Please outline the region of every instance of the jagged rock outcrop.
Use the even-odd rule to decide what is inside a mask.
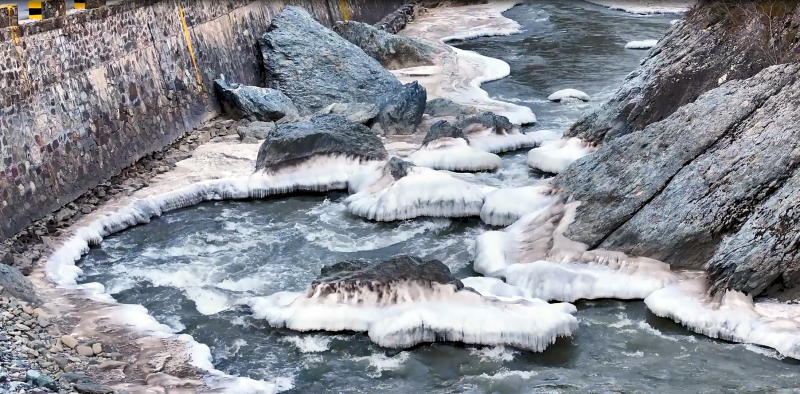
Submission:
[[[461,138],[467,141],[469,141],[467,137],[460,128],[454,126],[445,120],[440,120],[431,126],[422,143],[423,146],[428,145],[429,143],[442,138]]]
[[[675,25],[642,62],[642,66],[629,75],[622,86],[611,99],[600,108],[579,120],[565,135],[569,137],[579,137],[588,142],[607,142],[635,131],[644,129],[647,125],[667,118],[680,107],[693,102],[702,94],[721,85],[726,81],[750,78],[766,67],[783,62],[800,60],[800,41],[797,34],[800,23],[800,9],[794,4],[777,2],[774,9],[758,8],[756,2],[729,2],[709,1],[691,11],[683,22]],[[768,11],[772,18],[766,16]]]
[[[468,133],[473,129],[478,128],[484,128],[491,129],[498,134],[504,134],[510,132],[514,127],[507,117],[490,112],[483,112],[473,115],[463,116],[459,118],[455,126],[464,130]]]
[[[328,114],[317,116],[306,122],[286,123],[278,125],[275,131],[270,134],[259,150],[256,166],[256,170],[263,170],[271,167],[289,164],[295,164],[315,156],[322,155],[343,157],[361,160],[385,160],[388,155],[379,138],[364,125],[352,122],[341,116]]]
[[[412,67],[433,65],[432,57],[441,50],[429,44],[408,37],[391,34],[364,23],[353,21],[340,21],[332,28],[335,32],[350,42],[359,47],[367,54],[381,63],[386,69],[394,70]]]
[[[355,291],[365,287],[377,293],[390,285],[410,282],[423,286],[429,286],[433,283],[454,285],[458,291],[464,288],[462,282],[453,276],[448,267],[439,260],[424,261],[416,257],[405,255],[399,255],[378,263],[373,263],[363,260],[346,261],[322,268],[321,273],[311,284],[308,291],[309,296],[314,295],[323,296],[334,293],[345,293]]]
[[[595,247],[658,259],[676,266],[699,268],[706,264],[719,289],[734,289],[759,294],[778,278],[777,289],[795,286],[797,245],[791,240],[800,236],[800,228],[792,227],[795,203],[781,199],[799,191],[794,180],[800,159],[800,64],[787,64],[771,67],[746,80],[728,82],[704,94],[693,103],[680,108],[664,120],[606,142],[599,151],[576,162],[553,181],[564,193],[582,202],[575,221],[564,235]]]
[[[15,268],[4,264],[0,263],[0,293],[7,293],[14,297],[27,302],[35,304],[39,304],[40,300],[32,283]]]
[[[235,119],[246,119],[258,121],[274,121],[287,117],[296,119],[299,115],[297,109],[289,98],[278,90],[230,83],[218,78],[215,82],[215,87],[223,107],[228,115]]]
[[[410,128],[415,128],[421,119],[426,95],[424,88],[404,86],[397,78],[359,48],[317,22],[314,18],[301,8],[289,6],[274,18],[269,29],[259,40],[265,71],[265,81],[268,87],[280,90],[290,98],[303,116],[316,114],[332,104],[351,103],[374,103],[379,105],[378,122],[383,130],[390,133],[394,131],[407,134]],[[419,106],[419,102],[423,103],[418,116],[411,110]]]
[[[455,117],[474,115],[478,114],[479,110],[475,107],[456,103],[446,98],[437,98],[431,100],[426,103],[425,113],[433,117],[446,117],[450,116]]]
[[[415,2],[412,2],[404,5],[385,17],[375,25],[375,27],[388,33],[395,34],[402,30],[406,25],[416,17],[416,15],[424,9],[423,7]]]

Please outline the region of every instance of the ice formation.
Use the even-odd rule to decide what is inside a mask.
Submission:
[[[422,216],[435,217],[458,217],[479,216],[484,200],[485,194],[493,189],[477,186],[455,178],[445,173],[427,168],[414,166],[407,162],[403,173],[397,174],[391,169],[392,163],[403,162],[397,158],[393,158],[384,168],[360,174],[350,180],[350,189],[353,194],[344,201],[349,212],[375,221],[392,221],[409,219]]]
[[[779,303],[775,301],[753,302],[752,298],[740,292],[728,291],[713,296],[709,295],[709,284],[707,278],[700,277],[671,285],[656,291],[645,299],[645,304],[656,315],[672,319],[693,331],[711,337],[736,342],[753,344],[774,348],[784,356],[800,359],[800,305]]]
[[[360,158],[355,158],[344,155],[318,155],[294,165],[281,166],[276,169],[267,169],[256,173],[248,180],[249,197],[259,198],[302,191],[319,192],[347,189],[348,185],[348,179],[360,173],[371,171],[381,167],[384,162],[374,161],[366,161]]]
[[[464,138],[441,138],[426,145],[409,156],[407,160],[418,166],[430,168],[436,170],[443,170],[465,172],[490,171],[498,169],[501,165],[501,160],[499,156],[470,146]]]
[[[559,140],[544,142],[540,147],[532,149],[529,153],[527,162],[530,167],[549,173],[553,173],[557,174],[562,172],[573,162],[588,154],[594,152],[596,148],[589,146],[581,140],[577,138]]]
[[[638,50],[649,49],[657,45],[658,41],[659,40],[643,40],[641,41],[632,41],[626,44],[625,47],[627,49],[636,49]]]
[[[645,258],[631,258],[622,253],[600,250],[588,251],[586,245],[566,239],[562,234],[573,220],[578,203],[565,204],[559,201],[536,212],[524,216],[503,231],[491,231],[481,234],[477,240],[474,270],[488,276],[504,278],[507,283],[523,290],[528,296],[548,300],[571,301],[579,299],[609,298],[632,299],[644,298],[654,291],[680,280],[684,277],[672,272],[668,264]]]
[[[558,140],[561,137],[559,133],[549,130],[540,130],[530,133],[522,133],[519,128],[515,128],[505,133],[497,133],[490,129],[485,129],[474,131],[470,131],[468,135],[472,147],[493,153],[500,153],[513,151],[525,148],[529,148],[539,146],[548,141]]]
[[[690,0],[668,0],[664,1],[644,0],[583,0],[589,3],[606,7],[611,9],[639,15],[670,14],[686,13],[695,2]]]
[[[480,216],[483,222],[490,225],[499,226],[506,226],[514,223],[521,217],[527,214],[535,212],[552,204],[556,199],[550,187],[546,185],[534,186],[515,188],[501,188],[487,194],[481,212]]]
[[[578,99],[582,101],[590,101],[590,96],[584,92],[574,89],[565,89],[556,92],[552,94],[548,97],[548,100],[558,102],[564,99],[570,98],[574,98]]]
[[[434,284],[429,287],[406,282],[396,284],[378,294],[365,285],[346,295],[335,293],[324,296],[281,292],[268,297],[247,299],[255,317],[267,320],[271,325],[302,331],[353,331],[366,332],[372,341],[381,346],[395,348],[406,348],[421,343],[441,341],[455,341],[473,344],[496,345],[508,345],[533,351],[542,351],[559,337],[568,336],[577,328],[577,320],[560,305],[554,306],[541,302],[518,300],[505,302],[486,298],[469,291],[456,291],[454,286]]]

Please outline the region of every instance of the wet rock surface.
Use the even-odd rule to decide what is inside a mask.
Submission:
[[[276,129],[261,146],[256,164],[256,170],[262,170],[282,164],[296,164],[315,156],[320,155],[340,156],[365,160],[383,160],[387,158],[387,153],[380,140],[370,129],[361,124],[351,122],[339,115],[319,115],[306,122],[280,124]]]
[[[607,142],[635,131],[644,129],[647,125],[665,119],[682,106],[695,101],[701,94],[717,87],[727,81],[750,78],[769,65],[800,60],[800,43],[795,39],[800,22],[800,9],[793,5],[781,12],[766,14],[767,7],[758,11],[755,4],[744,4],[740,7],[732,4],[717,4],[711,3],[694,8],[683,22],[675,25],[642,62],[642,66],[630,74],[614,96],[599,109],[577,121],[565,135],[571,137],[578,137],[588,142]]]
[[[227,114],[234,119],[246,119],[265,122],[278,120],[285,117],[296,118],[300,115],[291,100],[278,90],[253,86],[248,86],[234,83],[230,83],[218,78],[215,82],[215,88],[222,104]]]
[[[352,21],[340,21],[332,28],[335,32],[350,42],[359,47],[367,54],[376,60],[387,69],[392,70],[421,66],[433,65],[432,57],[441,50],[426,43],[407,37],[395,35],[364,23]]]
[[[424,146],[438,139],[445,138],[462,138],[468,142],[468,139],[460,128],[454,126],[445,120],[440,120],[431,126],[422,143],[423,147]]]
[[[363,260],[344,261],[321,269],[321,273],[311,284],[309,290],[309,296],[315,294],[323,296],[331,293],[353,291],[362,286],[370,288],[374,291],[386,286],[403,282],[410,282],[429,287],[432,283],[445,284],[452,284],[459,290],[464,288],[464,284],[452,274],[447,266],[438,260],[425,261],[416,257],[405,255],[399,255],[378,263],[373,263]]]
[[[800,125],[797,121],[800,117],[800,95],[799,64],[789,64],[768,68],[750,79],[730,82],[701,96],[696,102],[682,107],[665,120],[608,142],[597,152],[577,161],[553,183],[581,203],[576,219],[564,235],[591,246],[654,258],[677,266],[699,268],[707,263],[718,290],[728,289],[742,290],[757,295],[773,284],[773,292],[796,287],[795,246],[789,241],[800,234],[792,225],[795,205],[780,198],[796,192],[795,174],[800,162]]]

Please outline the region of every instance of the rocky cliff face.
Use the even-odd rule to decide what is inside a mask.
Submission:
[[[754,294],[777,294],[794,298],[800,295],[800,228],[796,223],[800,201],[793,197],[800,192],[800,54],[797,29],[800,24],[800,8],[787,2],[779,9],[766,9],[763,3],[739,2],[734,5],[720,2],[705,2],[671,30],[611,100],[594,113],[585,116],[568,133],[602,145],[596,153],[577,161],[553,181],[563,192],[582,202],[575,221],[565,235],[595,247],[655,258],[679,267],[706,268],[714,282],[713,291],[732,289]]]

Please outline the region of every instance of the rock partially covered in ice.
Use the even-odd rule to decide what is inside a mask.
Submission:
[[[574,89],[564,89],[551,94],[548,98],[549,101],[559,102],[563,100],[572,98],[577,99],[583,101],[590,101],[590,96],[584,92]]]
[[[376,105],[367,103],[336,103],[330,105],[321,111],[320,111],[319,115],[326,114],[335,114],[343,116],[348,120],[355,123],[368,124],[378,115],[379,110]]]
[[[333,27],[334,31],[347,40],[359,47],[367,54],[381,63],[386,69],[393,70],[421,66],[433,65],[432,57],[440,50],[424,42],[403,36],[394,35],[364,23],[353,21],[340,21]]]
[[[260,121],[274,121],[286,117],[295,118],[299,116],[297,109],[289,98],[280,91],[273,89],[229,83],[221,79],[216,79],[215,84],[216,90],[224,109],[232,118],[239,119],[243,118]]]
[[[425,105],[426,95],[425,89],[417,84],[403,85],[397,78],[359,48],[332,31],[319,24],[314,18],[301,8],[288,6],[274,18],[269,29],[259,40],[265,71],[265,83],[270,87],[281,90],[295,103],[301,115],[315,115],[332,104],[353,103],[373,103],[380,108],[376,121],[386,134],[412,134],[421,120]]]
[[[416,166],[393,157],[383,169],[362,174],[350,180],[350,189],[353,194],[344,201],[349,212],[372,220],[385,221],[404,220],[422,216],[435,217],[460,217],[477,216],[480,212],[486,191],[480,187],[452,177],[444,173],[427,168]]]
[[[632,41],[626,44],[625,47],[627,49],[631,49],[642,50],[649,49],[654,47],[658,44],[658,40],[643,40],[641,41]]]
[[[472,115],[476,115],[480,112],[477,108],[467,105],[457,103],[445,98],[436,98],[427,102],[425,110],[425,114],[435,117],[463,117]]]
[[[762,301],[754,303],[751,297],[737,291],[723,291],[714,296],[709,295],[710,286],[705,276],[675,284],[654,292],[644,300],[649,310],[658,316],[672,319],[693,331],[714,338],[718,338],[734,342],[747,343],[773,348],[785,356],[800,359],[800,305],[779,303],[775,301]]]
[[[384,98],[376,120],[380,125],[385,134],[393,135],[394,134],[407,135],[415,133],[417,125],[421,122],[425,107],[427,96],[425,88],[415,81],[402,87],[399,91]]]
[[[519,127],[512,124],[506,117],[489,112],[481,112],[477,114],[458,117],[455,126],[461,129],[469,139],[471,146],[492,153],[501,153],[526,148],[536,147],[544,141],[555,138],[550,131],[544,131],[527,134],[521,132]]]
[[[281,124],[277,128],[261,146],[256,164],[256,170],[264,170],[287,164],[295,164],[319,155],[351,158],[358,160],[371,161],[386,160],[387,154],[380,139],[369,130],[366,126],[351,122],[339,115],[321,115],[313,118],[308,122],[289,123]]]
[[[5,292],[23,301],[36,304],[40,304],[40,300],[32,283],[15,268],[2,263],[0,263],[0,287]]]
[[[431,142],[443,138],[462,138],[468,143],[468,139],[460,128],[456,127],[445,120],[440,120],[431,126],[422,143],[423,146],[427,145]]]
[[[358,261],[340,263],[325,269],[306,294],[282,292],[268,297],[260,297],[247,300],[255,317],[266,319],[271,325],[302,331],[356,331],[367,332],[371,340],[381,346],[395,348],[404,348],[427,342],[454,341],[473,344],[496,345],[504,344],[534,351],[542,351],[559,337],[570,335],[577,326],[577,320],[570,313],[575,311],[560,305],[550,305],[539,300],[527,299],[504,300],[496,297],[486,298],[471,290],[463,289],[463,284],[452,276],[448,268],[438,261],[426,262],[407,256],[399,256],[388,261],[374,265]]]
[[[399,255],[378,263],[371,263],[364,260],[346,261],[322,268],[321,273],[311,284],[308,291],[308,296],[324,297],[334,293],[347,297],[353,296],[353,292],[359,292],[362,287],[368,287],[372,292],[381,293],[388,289],[389,285],[401,283],[414,283],[423,287],[430,287],[433,283],[453,285],[457,290],[463,289],[464,285],[452,275],[448,267],[438,260],[424,261],[416,257],[405,255]]]
[[[527,164],[532,168],[548,173],[558,174],[564,172],[568,166],[577,160],[597,150],[577,138],[571,138],[553,141],[546,141],[539,147],[531,150],[528,155]]]
[[[546,186],[535,186],[516,188],[502,188],[487,194],[480,216],[483,222],[490,225],[499,226],[506,226],[512,224],[524,215],[539,211],[553,203],[557,200],[551,187]]]
[[[457,127],[467,131],[468,133],[474,130],[486,129],[490,129],[497,134],[506,134],[510,132],[514,129],[514,125],[504,116],[498,115],[491,112],[482,112],[477,114],[460,117],[455,127]]]

